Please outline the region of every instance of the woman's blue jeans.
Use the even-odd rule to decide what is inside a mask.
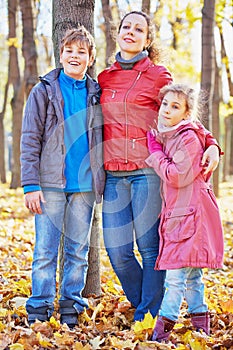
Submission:
[[[205,302],[204,293],[204,284],[202,280],[203,272],[201,268],[193,268],[189,267],[180,269],[168,270],[167,272],[165,284],[166,290],[159,314],[174,321],[177,321],[180,312],[180,308],[183,300],[185,299],[188,305],[188,312],[192,314],[206,312],[209,310]]]
[[[104,195],[103,210],[103,229],[105,246],[113,268],[121,283],[124,291],[128,299],[136,309],[134,317],[135,320],[142,320],[148,311],[152,314],[153,318],[157,314],[161,304],[164,292],[165,271],[154,271],[155,263],[159,251],[158,216],[161,209],[160,186],[160,178],[155,174],[147,174],[119,177],[108,173],[107,178]],[[134,241],[136,241],[138,249],[142,259],[142,263],[139,263],[134,251]]]
[[[73,300],[76,311],[81,312],[86,307],[88,307],[87,300],[82,297],[82,291],[85,285],[86,276],[88,265],[88,256],[93,207],[95,198],[93,192],[79,193],[66,193],[51,191],[44,191],[45,203],[42,203],[43,214],[35,216],[35,222],[36,238],[33,258],[32,271],[32,294],[26,303],[26,307],[40,308],[46,306],[53,311],[53,303],[56,293],[56,275],[59,245],[62,231],[64,233],[64,265],[63,274],[60,291],[60,300]]]

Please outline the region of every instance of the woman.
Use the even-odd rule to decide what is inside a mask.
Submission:
[[[116,56],[116,62],[109,68],[100,73],[98,78],[102,91],[101,101],[104,118],[104,166],[107,173],[103,207],[103,226],[105,246],[114,270],[118,277],[128,299],[136,309],[134,317],[135,320],[142,320],[149,310],[153,317],[157,314],[164,294],[164,287],[165,271],[155,271],[154,267],[159,248],[158,223],[158,216],[161,209],[160,186],[160,179],[150,167],[144,162],[148,155],[146,132],[153,124],[159,107],[158,94],[162,87],[172,82],[172,76],[165,67],[156,64],[159,58],[159,53],[155,46],[153,29],[150,18],[143,12],[134,11],[125,15],[120,24],[117,39],[120,49]],[[202,161],[209,160],[208,170],[217,167],[219,150],[213,137],[206,130],[206,148],[210,146]],[[140,264],[134,252],[134,239],[136,242],[142,261]]]

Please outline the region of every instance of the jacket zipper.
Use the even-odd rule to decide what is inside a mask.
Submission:
[[[125,95],[124,102],[124,109],[125,115],[126,127],[125,144],[125,162],[127,165],[128,161],[128,117],[127,110],[126,106],[127,98],[131,90],[134,88],[142,73],[143,72],[139,71],[137,76],[133,83],[126,93]]]
[[[138,141],[146,139],[146,137],[142,137],[138,138],[134,138],[129,140],[132,142],[132,149],[136,148],[135,147],[135,142]]]
[[[111,89],[107,88],[105,88],[103,89],[111,92],[112,92],[112,96],[111,97],[112,99],[115,98],[116,90]]]

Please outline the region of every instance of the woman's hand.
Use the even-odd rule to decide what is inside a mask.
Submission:
[[[32,192],[29,192],[25,194],[25,205],[32,213],[37,214],[42,214],[42,211],[40,203],[45,203],[45,200],[42,191],[36,191]]]
[[[210,145],[205,151],[203,155],[201,164],[202,164],[205,169],[204,174],[206,174],[210,172],[213,172],[217,167],[219,163],[220,158],[219,155],[219,148],[215,145]]]

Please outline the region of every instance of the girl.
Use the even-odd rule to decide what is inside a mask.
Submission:
[[[204,284],[202,280],[202,268],[221,268],[223,260],[223,233],[218,206],[209,181],[210,173],[204,174],[201,162],[205,141],[203,130],[195,115],[195,107],[196,99],[194,90],[184,85],[173,84],[161,89],[160,94],[162,101],[158,118],[158,133],[154,137],[150,131],[148,135],[148,147],[151,154],[146,161],[148,165],[153,167],[162,180],[162,206],[160,226],[160,246],[159,253],[156,263],[156,270],[167,270],[165,283],[166,289],[152,339],[158,341],[167,340],[172,329],[178,317],[181,304],[185,296],[193,327],[204,330],[209,335],[209,316],[207,306],[204,299]]]
[[[112,265],[122,285],[124,291],[128,299],[136,309],[134,317],[135,320],[142,320],[149,310],[154,317],[157,313],[163,298],[165,271],[154,270],[154,265],[158,254],[159,242],[157,217],[161,209],[160,186],[160,180],[155,171],[144,162],[148,155],[146,132],[154,120],[159,107],[158,94],[162,87],[172,82],[172,77],[166,68],[158,64],[159,54],[154,42],[154,34],[151,20],[145,13],[134,11],[125,15],[120,24],[117,39],[120,49],[116,56],[116,62],[109,68],[100,73],[98,79],[102,90],[101,101],[104,118],[104,165],[107,175],[103,206],[103,228],[105,245]],[[215,139],[206,131],[206,148],[210,145],[204,157],[210,158],[209,168],[215,167],[218,162],[218,152]],[[142,259],[142,264],[140,264],[134,253],[134,239],[136,240],[137,246]]]

